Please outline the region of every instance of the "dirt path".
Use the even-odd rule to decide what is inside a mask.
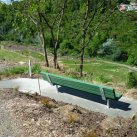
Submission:
[[[102,59],[102,62],[109,63],[109,64],[113,64],[127,68],[133,71],[137,71],[137,67],[133,67],[125,64],[122,64],[114,62],[104,61]]]
[[[17,124],[17,122],[11,118],[9,114],[5,109],[6,105],[5,107],[5,103],[3,103],[0,99],[0,137],[10,137],[8,136],[12,137],[15,137],[17,133],[15,132],[18,131]]]
[[[17,137],[19,135],[19,131],[21,134],[21,129],[19,123],[19,121],[10,115],[10,113],[8,109],[7,108],[7,102],[6,102],[8,98],[8,96],[6,97],[1,94],[3,91],[0,91],[0,137]]]
[[[132,118],[127,119],[120,117],[115,118],[109,117],[100,113],[95,112],[86,110],[74,105],[56,101],[47,97],[42,97],[42,100],[39,100],[41,97],[35,94],[33,95],[19,93],[17,90],[7,89],[5,90],[0,90],[0,137],[88,137],[86,136],[95,137],[137,137],[137,128],[136,130],[137,114]]]
[[[100,60],[97,60],[105,63],[112,64],[119,66],[121,66],[127,68],[132,71],[137,71],[137,67],[133,67],[125,64],[121,64],[116,62],[107,61],[98,59]],[[75,63],[69,64],[67,63],[63,63],[66,64],[67,64],[70,66],[79,66],[81,64]],[[84,66],[88,65],[86,66],[93,64],[91,63],[84,63]],[[71,60],[73,59],[69,59],[67,60]],[[72,60],[75,61],[75,60],[76,59]],[[88,59],[88,61],[89,61],[89,60]]]
[[[10,89],[5,89],[7,90],[0,90],[0,137],[81,137],[82,131],[84,131],[87,129],[92,129],[92,128],[100,135],[102,131],[100,124],[106,117],[105,115],[98,113],[94,112],[90,112],[79,107],[74,106],[61,102],[56,102],[56,101],[46,97],[42,99],[45,100],[45,104],[40,102],[39,99],[38,101],[39,96],[30,96],[27,94],[23,94],[14,90]],[[49,102],[47,105],[47,101]],[[37,99],[35,98],[38,97]],[[95,128],[98,127],[97,129]]]

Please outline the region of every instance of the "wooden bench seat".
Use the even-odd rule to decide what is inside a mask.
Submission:
[[[49,73],[41,71],[43,72],[39,73],[42,75],[43,79],[47,81],[53,85],[58,85],[67,87],[72,88],[78,90],[82,92],[86,92],[92,94],[97,95],[102,97],[102,99],[107,101],[107,106],[110,107],[109,104],[109,100],[116,100],[116,101],[120,99],[122,96],[123,95],[119,93],[114,90],[113,88],[101,85],[99,85],[78,80],[75,79],[62,76]]]

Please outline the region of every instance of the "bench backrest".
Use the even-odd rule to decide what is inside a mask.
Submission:
[[[90,93],[97,95],[101,95],[101,90],[103,89],[105,97],[108,99],[112,99],[115,100],[116,98],[114,89],[110,87],[100,85],[89,83],[74,79],[65,77],[63,76],[61,76],[49,73],[43,72],[41,72],[41,74],[44,80],[46,80],[50,82],[54,85],[59,85],[68,87],[82,91]]]

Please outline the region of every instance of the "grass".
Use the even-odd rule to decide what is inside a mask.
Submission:
[[[43,105],[45,107],[50,109],[55,107],[56,106],[52,104],[48,98],[43,98],[41,101],[41,102]]]
[[[85,60],[84,65],[84,76],[83,78],[79,78],[79,60],[73,59],[74,60],[61,59],[61,61],[65,69],[65,75],[75,78],[81,79],[87,81],[95,81],[103,83],[113,83],[125,86],[127,82],[127,78],[129,71],[129,69],[125,67],[117,65],[118,64],[113,64],[113,61],[112,64],[100,59],[89,59]],[[0,60],[3,60],[11,62],[17,62],[21,61],[28,62],[28,58],[31,57],[32,59],[32,61],[40,61],[40,62],[44,61],[44,56],[38,52],[34,51],[30,51],[24,50],[14,52],[2,49],[0,51]],[[39,66],[35,66],[33,69],[37,71],[38,73],[41,68]],[[9,71],[13,71],[9,73],[15,74],[14,73],[14,71],[12,70]],[[18,73],[17,69],[14,70],[16,71],[15,73]],[[8,43],[3,43],[1,44],[5,45]],[[21,72],[23,71],[19,68]]]
[[[79,121],[80,121],[79,115],[76,113],[72,113],[72,112],[68,114],[67,124],[68,122],[68,124],[77,123]]]
[[[111,82],[118,84],[121,83],[125,84],[126,82],[127,77],[129,70],[127,68],[113,64],[105,62],[101,61],[103,60],[92,59],[88,59],[90,60],[86,60],[84,64],[84,71],[85,77],[83,79],[87,81],[96,81],[104,83]],[[62,64],[63,63],[65,67],[65,71],[68,71],[70,69],[75,71],[79,71],[79,61],[77,60],[62,60]]]
[[[23,51],[19,51],[17,52],[27,57],[31,56],[33,58],[40,61],[44,61],[44,55],[43,55],[39,53],[34,51],[22,50]]]
[[[134,129],[137,130],[137,124],[136,122],[133,126]]]
[[[14,67],[10,68],[7,68],[0,72],[0,75],[2,75],[6,77],[13,75],[21,74],[25,74],[28,73],[28,68],[26,67]]]
[[[26,61],[28,60],[28,58],[18,53],[6,50],[0,50],[0,60],[10,61],[13,62]]]
[[[83,131],[82,135],[79,137],[98,137],[98,134],[95,132],[91,130],[87,130]]]
[[[16,66],[9,68],[5,68],[4,70],[0,71],[0,75],[2,75],[6,77],[14,75],[23,74],[28,74],[28,67],[26,66]],[[36,73],[36,74],[40,72],[41,68],[39,64],[33,64],[32,67],[32,73]]]
[[[44,61],[44,55],[43,55],[40,53],[35,51],[29,50],[25,50],[25,46],[26,47],[30,46],[33,47],[33,45],[21,44],[21,46],[24,46],[24,50],[20,50],[16,51],[12,52],[14,51],[5,50],[4,47],[6,47],[8,45],[18,45],[19,47],[19,43],[18,43],[11,41],[3,41],[1,42],[0,43],[0,60],[13,61],[13,62],[16,61],[28,61],[28,58],[30,58],[35,61]]]
[[[0,52],[0,60],[10,61],[15,62],[24,61],[28,61],[29,56],[30,58],[31,56],[32,60],[39,61],[44,61],[44,55],[41,54],[37,52],[33,51],[28,51],[22,50],[24,51],[19,51],[15,52],[6,50],[5,49],[1,49]]]

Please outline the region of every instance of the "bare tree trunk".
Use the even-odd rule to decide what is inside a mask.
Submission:
[[[59,41],[61,30],[61,26],[65,10],[66,4],[67,4],[67,0],[64,0],[64,1],[61,11],[57,16],[56,18],[55,16],[55,19],[52,24],[50,24],[45,15],[46,14],[41,13],[42,17],[47,25],[49,27],[52,39],[52,42],[54,50],[53,49],[54,56],[53,60],[54,64],[54,68],[57,69],[59,69],[58,58],[58,54],[57,50],[58,50]],[[58,24],[57,27],[57,32],[55,36],[54,29],[54,25],[57,24]],[[57,17],[60,16],[59,22],[57,23]],[[56,39],[55,37],[56,35]]]
[[[53,58],[54,62],[54,68],[59,69],[58,59],[57,52],[57,43],[58,45],[57,41],[54,46],[54,60]]]
[[[55,42],[54,34],[52,26],[50,29],[52,38],[52,42],[53,48],[54,49],[53,52],[54,57],[53,58],[54,68],[57,69],[59,68],[58,62],[57,49],[57,44],[59,43]]]
[[[61,13],[60,18],[58,25],[58,28],[56,36],[56,42],[54,42],[54,66],[57,70],[58,69],[60,68],[58,62],[58,55],[57,57],[58,53],[57,55],[58,50],[57,52],[58,48],[59,41],[61,30],[61,25],[63,18],[65,10],[66,4],[67,4],[67,0],[64,0],[64,1]]]
[[[81,46],[80,61],[80,74],[81,78],[83,75],[83,71],[84,57],[84,53],[86,45],[85,44],[85,40],[87,33],[89,27],[94,18],[96,13],[96,9],[95,8],[92,16],[92,18],[91,16],[88,22],[88,20],[89,16],[88,18],[88,14],[90,10],[89,11],[90,5],[90,0],[87,0],[87,6],[86,4],[87,7],[86,12],[84,18],[84,23],[82,27],[82,37]]]
[[[45,66],[49,67],[49,64],[47,52],[47,47],[45,35],[44,32],[45,34],[43,26],[42,18],[40,13],[38,13],[40,22],[40,30],[42,35],[43,41],[44,52],[45,62]]]
[[[87,29],[86,27],[88,15],[89,7],[89,0],[87,0],[87,7],[84,19],[84,23],[82,29],[82,38],[81,47],[80,60],[80,77],[84,76],[83,75],[83,69],[84,57],[85,45],[85,41]]]
[[[49,63],[48,59],[47,50],[46,40],[44,32],[42,32],[43,42],[44,52],[45,62],[45,66],[49,67]]]
[[[84,57],[85,45],[85,41],[86,31],[87,30],[83,29],[82,36],[82,41],[81,48],[80,61],[80,75],[82,78],[83,74],[83,69]]]

